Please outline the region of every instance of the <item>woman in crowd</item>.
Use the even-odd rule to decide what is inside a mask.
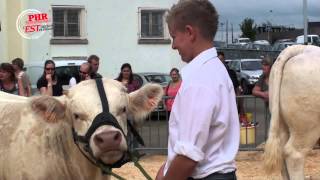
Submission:
[[[20,58],[16,58],[12,60],[12,66],[14,69],[16,78],[21,77],[23,85],[25,97],[26,96],[28,97],[32,95],[31,88],[31,83],[29,77],[26,72],[23,71],[24,63],[24,61]]]
[[[265,57],[264,57],[261,63],[262,63],[262,67],[263,73],[255,85],[252,91],[252,94],[257,97],[259,97],[263,99],[265,103],[265,115],[267,131],[266,132],[270,132],[269,131],[270,121],[271,115],[269,109],[269,94],[268,90],[269,84],[269,77],[271,70],[271,69],[273,62],[271,58],[267,56]],[[268,134],[267,133],[265,135],[265,137],[266,139]]]
[[[181,80],[179,72],[180,71],[176,68],[172,68],[170,72],[171,80],[168,85],[165,89],[165,96],[168,96],[168,98],[165,102],[166,108],[168,112],[169,116],[170,114],[174,100],[175,97],[181,85],[182,80]]]
[[[55,65],[54,61],[50,60],[45,61],[45,62],[43,75],[41,76],[37,82],[37,87],[39,90],[41,95],[58,96],[62,95],[63,89],[62,90],[62,85],[55,73]]]
[[[2,63],[0,66],[0,91],[6,92],[12,94],[23,96],[25,96],[24,88],[23,87],[22,76],[20,75],[16,77],[14,69],[12,65],[8,63]]]
[[[126,63],[121,66],[121,71],[119,75],[116,79],[117,80],[123,84],[127,89],[128,93],[132,92],[140,88],[139,82],[136,80],[134,80],[132,71],[131,66],[129,63]]]
[[[262,61],[261,60],[262,66],[263,74],[262,74],[257,82],[254,87],[252,91],[252,94],[255,96],[262,98],[266,103],[267,106],[268,104],[269,99],[268,86],[269,82],[269,77],[272,65],[272,60],[270,57],[266,56],[267,57],[264,57]]]

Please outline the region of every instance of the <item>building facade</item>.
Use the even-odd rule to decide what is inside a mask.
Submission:
[[[39,61],[44,61],[47,59],[85,59],[92,54],[97,54],[100,58],[100,66],[99,73],[107,77],[113,78],[117,76],[123,63],[131,63],[134,72],[169,72],[172,67],[182,68],[183,64],[178,53],[171,49],[171,42],[167,26],[165,20],[166,11],[177,1],[173,0],[166,0],[162,1],[154,0],[119,1],[79,0],[49,0],[45,1],[31,0],[2,0],[0,6],[0,20],[1,24],[0,39],[0,54],[1,61],[9,61],[16,57],[22,57],[26,62]],[[19,35],[16,26],[16,21],[20,13],[28,9],[35,9],[48,15],[48,21],[52,26],[52,30],[46,30],[42,36],[37,39],[26,39]]]

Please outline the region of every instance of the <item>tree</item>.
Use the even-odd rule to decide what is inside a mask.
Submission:
[[[242,37],[246,37],[251,39],[251,41],[254,41],[256,37],[256,32],[257,26],[258,25],[254,24],[254,20],[250,18],[246,18],[241,22],[243,23],[239,24],[240,28],[242,32],[241,38]]]

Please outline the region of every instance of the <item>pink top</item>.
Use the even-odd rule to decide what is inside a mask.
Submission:
[[[174,100],[175,97],[181,85],[181,81],[182,82],[181,80],[178,84],[175,84],[177,85],[173,87],[171,84],[171,83],[167,86],[165,90],[166,94],[166,96],[172,97],[168,99],[167,99],[165,104],[166,104],[167,111],[171,111]]]

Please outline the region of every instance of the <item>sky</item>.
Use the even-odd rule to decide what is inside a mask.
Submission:
[[[234,33],[234,37],[238,36],[240,32],[239,24],[247,17],[252,18],[258,25],[263,23],[269,21],[274,25],[282,25],[299,28],[303,28],[303,0],[210,0],[216,8],[219,14],[219,21],[220,23],[219,30],[216,36],[216,39],[221,40],[225,40],[225,36],[220,33],[223,31],[225,35],[226,21],[228,20],[229,27],[229,34],[231,34],[231,22],[233,25]],[[316,21],[320,22],[320,0],[307,0],[307,16],[310,21]],[[220,26],[222,22],[224,25]]]

